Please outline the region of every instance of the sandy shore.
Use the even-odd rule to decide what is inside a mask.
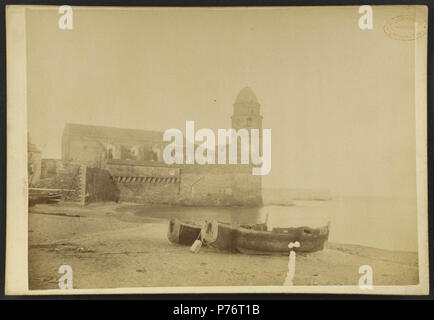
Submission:
[[[288,257],[276,256],[257,256],[219,252],[211,248],[203,247],[198,254],[191,253],[188,247],[171,244],[166,238],[168,219],[134,215],[128,204],[94,204],[84,207],[70,204],[48,205],[38,205],[30,209],[29,218],[29,289],[57,289],[59,276],[58,271],[59,266],[66,264],[72,267],[74,275],[74,288],[86,289],[95,288],[103,288],[163,286],[214,286],[283,285],[287,272]],[[304,255],[298,254],[296,274],[294,280],[294,285],[357,285],[359,277],[358,270],[361,265],[370,265],[374,271],[374,285],[401,285],[416,284],[418,280],[417,253],[411,252],[391,251],[346,244],[328,243],[323,251]]]

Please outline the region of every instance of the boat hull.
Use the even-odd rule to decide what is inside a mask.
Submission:
[[[169,223],[168,233],[167,235],[170,242],[185,245],[191,246],[194,242],[194,241],[198,239],[201,231],[201,226],[196,225],[189,223],[183,222],[177,219],[172,218]]]
[[[234,252],[238,251],[236,244],[237,239],[239,235],[238,229],[228,224],[221,223],[214,221],[212,222],[205,222],[201,235],[202,237],[202,242],[206,245],[227,251]]]
[[[202,232],[202,239],[208,245],[223,250],[228,250],[234,252],[253,254],[267,254],[288,255],[290,251],[288,243],[299,241],[300,247],[293,249],[297,252],[315,252],[323,249],[329,235],[329,225],[321,228],[297,227],[299,228],[276,228],[271,231],[261,231],[224,224],[213,221],[206,224]]]

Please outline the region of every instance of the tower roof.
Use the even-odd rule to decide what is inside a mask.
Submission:
[[[239,93],[236,99],[235,104],[244,103],[253,103],[258,104],[258,101],[256,96],[252,89],[249,87],[244,87]]]

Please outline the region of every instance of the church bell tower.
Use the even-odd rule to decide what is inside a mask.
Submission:
[[[250,151],[252,151],[251,138],[251,129],[259,129],[259,155],[262,156],[262,122],[263,118],[260,112],[260,105],[255,94],[251,88],[245,86],[238,94],[235,102],[233,105],[233,114],[231,118],[232,122],[232,128],[236,130],[247,129],[249,133]],[[245,183],[243,183],[243,194],[248,194],[249,201],[250,205],[257,206],[261,206],[263,202],[262,197],[262,175],[244,175]],[[240,161],[240,144],[238,144],[238,163],[242,163]],[[251,161],[249,166],[255,166]]]
[[[262,121],[263,117],[260,114],[260,105],[254,92],[250,87],[244,87],[239,93],[233,106],[232,124],[232,128],[236,130],[243,128],[248,129],[250,136],[250,129],[259,129],[260,143],[260,151],[262,148]]]

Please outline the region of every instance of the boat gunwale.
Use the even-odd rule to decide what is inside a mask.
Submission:
[[[229,228],[232,229],[238,230],[243,233],[263,234],[266,235],[281,235],[285,236],[290,235],[290,233],[274,232],[272,230],[268,231],[258,230],[251,229],[227,223],[222,223],[218,222],[219,224],[223,224],[224,226]],[[317,237],[328,235],[330,230],[330,224],[328,224],[323,226],[314,228],[306,226],[295,227],[281,228],[284,229],[289,229],[296,230],[300,229],[321,230],[327,230],[325,233],[314,236]]]

